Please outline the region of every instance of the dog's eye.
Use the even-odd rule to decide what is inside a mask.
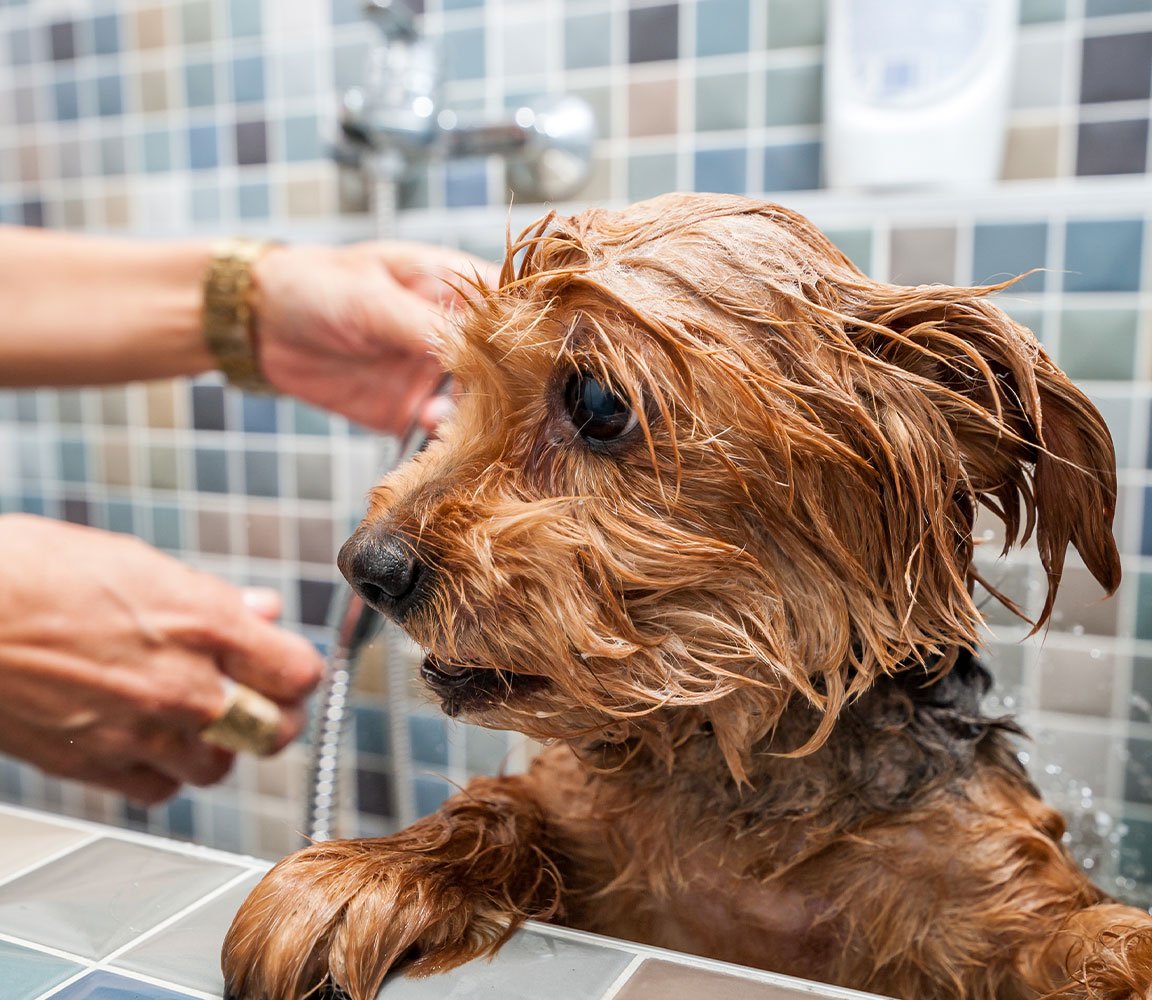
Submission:
[[[637,425],[638,420],[627,400],[623,399],[608,386],[591,375],[584,373],[576,373],[569,379],[565,395],[567,412],[578,432],[582,437],[599,441],[607,441],[620,437]]]

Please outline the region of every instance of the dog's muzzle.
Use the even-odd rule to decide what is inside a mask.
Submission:
[[[349,583],[366,603],[399,624],[428,597],[433,573],[419,557],[415,544],[402,534],[374,526],[366,526],[357,531],[342,547],[338,559],[338,566]]]

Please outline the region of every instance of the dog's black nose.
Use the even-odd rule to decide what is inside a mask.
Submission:
[[[376,527],[360,528],[342,547],[338,559],[339,568],[353,588],[366,602],[399,623],[424,597],[428,575],[427,567],[419,558],[414,543],[402,534]]]

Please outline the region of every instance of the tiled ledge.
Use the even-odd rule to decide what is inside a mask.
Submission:
[[[6,1000],[219,1000],[223,985],[218,968],[219,949],[230,919],[268,863],[250,858],[9,806],[0,806],[0,977]],[[443,976],[422,980],[396,979],[385,985],[379,1000],[643,1000],[805,1000],[866,1000],[866,995],[536,923],[516,935],[491,962],[480,960]]]

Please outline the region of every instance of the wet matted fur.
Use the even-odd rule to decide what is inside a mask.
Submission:
[[[515,729],[551,744],[525,775],[476,780],[437,812],[391,838],[317,844],[277,864],[242,907],[223,947],[229,992],[246,1000],[293,1000],[320,986],[370,1000],[390,968],[429,975],[493,950],[530,917],[914,1000],[1152,997],[1152,918],[1114,903],[1084,878],[1061,844],[1062,818],[1038,798],[1013,754],[1011,723],[981,713],[987,674],[974,656],[983,619],[973,600],[973,520],[982,506],[1004,522],[1005,550],[1034,536],[1049,582],[1037,629],[1047,621],[1070,544],[1108,593],[1121,577],[1111,526],[1115,503],[1114,451],[1102,418],[1024,329],[988,300],[989,288],[901,287],[869,280],[803,218],[778,206],[725,195],[670,195],[618,211],[545,218],[509,247],[499,289],[480,289],[441,351],[461,390],[458,413],[437,442],[374,490],[367,518],[340,556],[345,575],[429,651],[423,674],[447,712],[493,728]]]

